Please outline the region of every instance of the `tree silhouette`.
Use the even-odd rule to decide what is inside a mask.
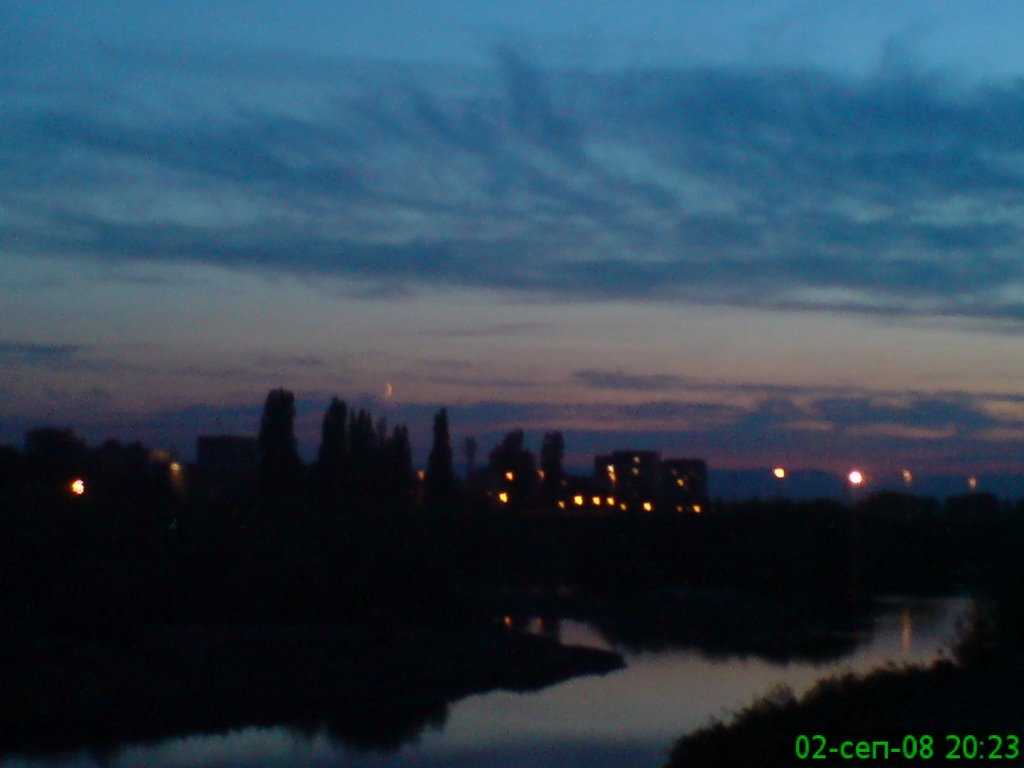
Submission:
[[[345,402],[333,397],[325,413],[322,424],[321,441],[318,452],[317,467],[318,489],[322,500],[328,508],[338,507],[349,485],[349,465],[348,410]]]
[[[411,498],[413,483],[412,456],[407,427],[403,426],[396,426],[387,440],[382,451],[382,458],[383,468],[382,475],[384,488],[390,501],[404,506]]]
[[[266,399],[262,416],[258,440],[259,450],[258,480],[260,491],[269,496],[283,496],[293,494],[298,491],[301,479],[302,463],[298,453],[294,431],[295,409],[294,395],[290,391],[281,388],[270,391]]]
[[[424,484],[425,502],[429,509],[442,509],[450,506],[454,499],[455,481],[447,413],[443,407],[435,416],[433,426],[433,442],[429,456]]]
[[[367,507],[375,494],[378,478],[378,456],[377,435],[371,415],[366,411],[362,409],[350,416],[349,437],[351,464],[350,471],[354,500],[359,507]]]
[[[563,460],[564,450],[564,440],[560,431],[545,433],[542,444],[541,453],[542,489],[542,500],[545,506],[554,507],[560,495],[562,482],[564,478]]]
[[[467,478],[473,474],[475,467],[475,460],[478,447],[476,439],[472,436],[469,436],[464,439],[462,447],[466,463],[466,474]]]
[[[25,435],[25,453],[28,475],[33,482],[49,483],[53,482],[64,483],[74,474],[82,473],[88,454],[86,443],[75,435],[71,429],[65,428],[42,427],[29,430]]]

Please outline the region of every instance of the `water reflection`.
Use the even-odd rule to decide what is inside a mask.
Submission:
[[[780,683],[801,694],[824,675],[839,671],[866,671],[889,662],[924,663],[940,655],[953,637],[956,620],[966,614],[967,600],[890,600],[874,622],[874,635],[838,661],[770,661],[759,658],[712,658],[696,649],[635,649],[627,653],[628,668],[603,676],[577,678],[530,694],[498,692],[472,696],[433,711],[433,719],[395,724],[391,752],[378,752],[379,742],[360,739],[365,723],[344,719],[318,729],[249,728],[227,734],[172,739],[154,746],[129,747],[104,759],[82,756],[52,760],[0,760],[2,768],[52,765],[60,768],[193,768],[219,766],[238,768],[343,766],[390,768],[433,765],[517,766],[660,766],[675,738],[716,718],[725,718]],[[532,622],[533,631],[558,634],[564,642],[608,648],[610,639],[594,626],[567,620]],[[381,714],[369,713],[366,722]]]

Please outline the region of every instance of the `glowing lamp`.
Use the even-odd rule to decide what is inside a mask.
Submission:
[[[856,470],[852,470],[848,475],[848,479],[849,483],[853,486],[859,486],[863,484],[864,480],[864,476],[860,471]]]
[[[83,479],[79,478],[75,478],[69,485],[69,489],[71,493],[77,496],[81,496],[85,494],[86,490],[86,485]]]
[[[775,467],[773,470],[773,476],[778,479],[781,480],[785,479],[787,475],[786,469],[782,467]]]

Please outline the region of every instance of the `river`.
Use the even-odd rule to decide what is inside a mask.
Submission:
[[[87,753],[46,758],[0,760],[1,768],[273,768],[456,766],[553,768],[573,765],[654,768],[663,765],[674,740],[716,718],[724,719],[780,684],[802,693],[823,677],[846,670],[863,672],[888,664],[922,664],[947,654],[968,606],[967,599],[890,598],[875,619],[872,633],[849,654],[831,663],[775,663],[752,657],[711,658],[690,649],[636,652],[610,645],[591,625],[563,620],[559,629],[563,642],[617,649],[625,654],[627,668],[606,675],[578,678],[532,693],[494,692],[465,698],[450,705],[445,722],[427,727],[416,741],[391,752],[362,751],[332,741],[324,733],[304,734],[285,728],[249,728],[227,734],[197,735],[146,745],[126,745],[112,754],[98,756]]]

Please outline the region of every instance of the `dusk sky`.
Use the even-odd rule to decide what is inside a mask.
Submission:
[[[267,389],[285,385],[297,394],[303,451],[311,456],[324,409],[333,394],[410,426],[418,461],[427,451],[432,412],[449,406],[455,446],[472,433],[485,453],[507,429],[524,428],[534,450],[544,429],[563,429],[571,463],[616,447],[654,448],[669,456],[703,456],[713,468],[766,466],[993,473],[1024,470],[1024,4],[987,2],[540,2],[388,2],[224,0],[161,2],[6,0],[0,6],[0,441],[18,444],[28,426],[70,425],[93,442],[111,435],[191,452],[200,432],[255,433]]]

